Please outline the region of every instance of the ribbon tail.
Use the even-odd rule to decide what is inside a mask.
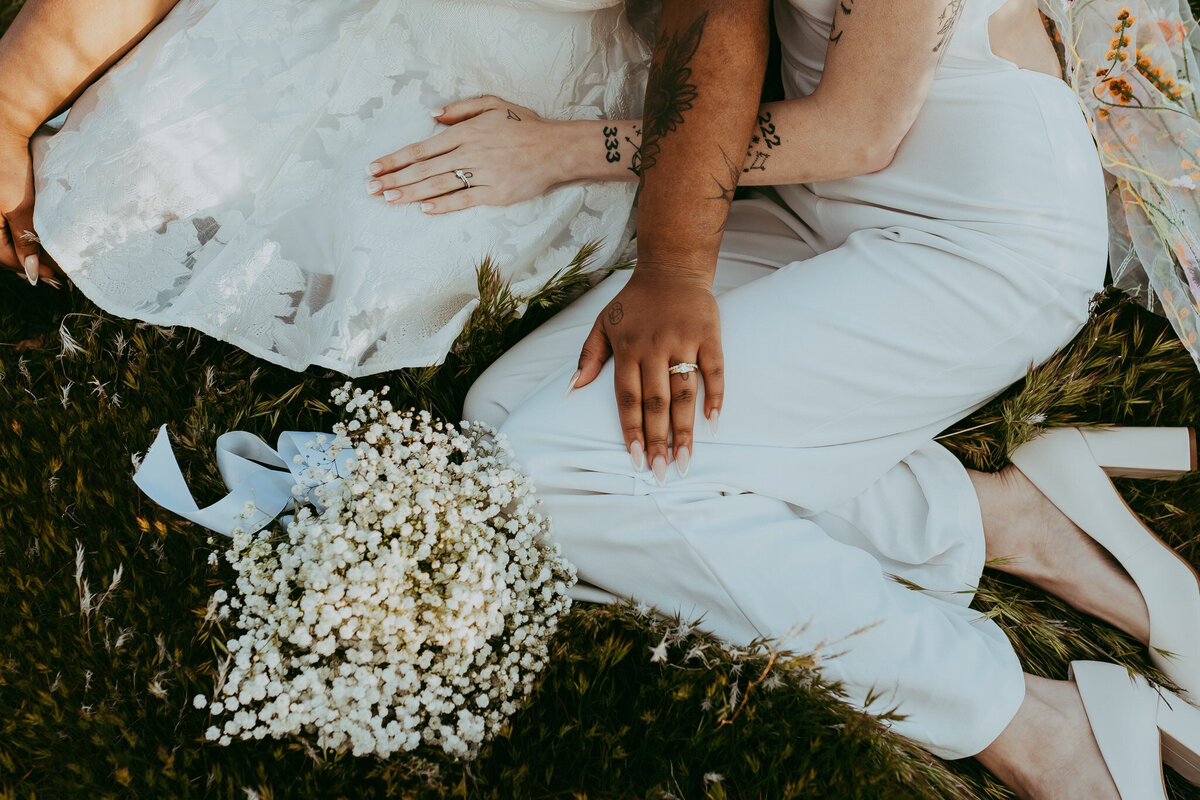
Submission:
[[[294,482],[291,473],[261,466],[256,470],[238,470],[242,478],[223,499],[203,509],[198,507],[179,468],[167,435],[167,426],[163,425],[132,480],[150,499],[170,511],[210,530],[227,535],[237,528],[253,531],[261,530],[292,504],[292,489]],[[254,508],[247,513],[247,504]]]

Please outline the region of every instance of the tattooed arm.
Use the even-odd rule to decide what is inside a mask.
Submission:
[[[755,118],[768,47],[768,0],[665,0],[659,38],[651,65],[639,153],[622,153],[620,128],[604,130],[604,165],[620,172],[636,165],[642,182],[639,217],[638,264],[626,285],[599,317],[582,350],[572,387],[593,382],[610,356],[614,362],[613,380],[625,442],[636,468],[651,467],[660,484],[666,480],[668,460],[673,456],[680,474],[685,474],[690,463],[699,384],[696,374],[668,374],[668,367],[681,363],[697,364],[705,386],[704,413],[714,428],[724,396],[719,312],[711,290],[716,260],[733,193],[742,174],[744,154]]]
[[[762,105],[742,167],[740,185],[777,185],[831,180],[872,173],[887,166],[918,115],[932,83],[933,75],[952,34],[964,0],[907,0],[903,4],[881,0],[840,0],[831,32],[824,73],[818,89],[809,96]],[[581,178],[608,180],[633,180],[637,171],[641,121],[580,122],[572,133],[573,174]]]

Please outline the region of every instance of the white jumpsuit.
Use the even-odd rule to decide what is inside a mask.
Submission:
[[[596,382],[564,399],[563,393],[592,322],[628,277],[616,274],[505,355],[471,390],[465,416],[497,424],[538,486],[556,539],[581,573],[580,597],[634,597],[666,612],[703,617],[703,626],[736,644],[771,636],[793,651],[820,650],[826,676],[842,682],[858,706],[906,715],[894,728],[947,758],[973,756],[1000,735],[1024,699],[1023,669],[1001,629],[967,607],[985,562],[979,504],[964,466],[932,439],[1064,346],[1086,321],[1090,299],[1104,282],[1107,237],[1104,184],[1098,156],[1077,99],[1064,82],[999,59],[990,49],[986,23],[1004,0],[969,0],[923,110],[889,167],[870,176],[780,189],[790,211],[762,199],[735,202],[714,281],[722,318],[727,394],[717,439],[700,422],[690,474],[659,487],[650,472],[636,472],[623,446],[609,362]],[[810,92],[819,80],[835,0],[793,0],[777,5],[789,97]]]

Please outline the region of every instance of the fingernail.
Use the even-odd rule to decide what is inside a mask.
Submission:
[[[54,288],[61,290],[63,285],[57,280],[53,278],[41,278],[42,282],[49,285]]]
[[[401,197],[402,191],[398,190],[391,189],[384,192],[383,196],[386,201],[391,202],[397,200]]]
[[[427,203],[422,203],[420,206],[421,211],[427,213],[431,212],[434,208],[433,204]]]
[[[657,482],[661,486],[666,486],[667,470],[667,462],[665,457],[660,455],[655,458],[652,465],[652,470]]]
[[[31,285],[36,285],[38,281],[39,265],[38,259],[36,255],[30,255],[25,258],[24,263],[24,269],[28,280]]]
[[[369,193],[374,194],[380,191],[384,187],[380,181],[371,181],[368,185]]]
[[[431,111],[431,116],[435,118],[442,116],[445,112],[445,108],[439,108]]]
[[[581,370],[577,370],[572,376],[570,380],[564,397],[569,397],[574,390],[578,381],[581,376]]]
[[[719,423],[720,413],[719,409],[713,409],[707,417],[711,433],[714,439],[718,436]]]
[[[689,469],[691,453],[689,448],[685,446],[678,450],[675,457],[675,461],[678,473],[680,477],[686,477]]]
[[[373,163],[368,166],[367,171],[369,175],[373,176],[377,176],[383,172],[383,165],[379,163]]]
[[[635,469],[639,472],[643,471],[645,467],[645,456],[643,447],[640,441],[635,441],[630,448],[631,459]]]

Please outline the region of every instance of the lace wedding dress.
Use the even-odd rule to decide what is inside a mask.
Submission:
[[[184,0],[158,26],[76,102],[60,132],[34,140],[37,199],[35,226],[47,251],[86,295],[110,313],[163,325],[187,325],[297,371],[315,364],[354,376],[441,362],[477,304],[476,265],[490,254],[519,295],[538,288],[591,240],[603,242],[591,266],[607,266],[627,238],[634,184],[568,184],[530,202],[430,217],[413,205],[393,206],[366,192],[368,163],[438,131],[429,111],[456,100],[492,93],[554,119],[636,117],[648,52],[616,0]]]

